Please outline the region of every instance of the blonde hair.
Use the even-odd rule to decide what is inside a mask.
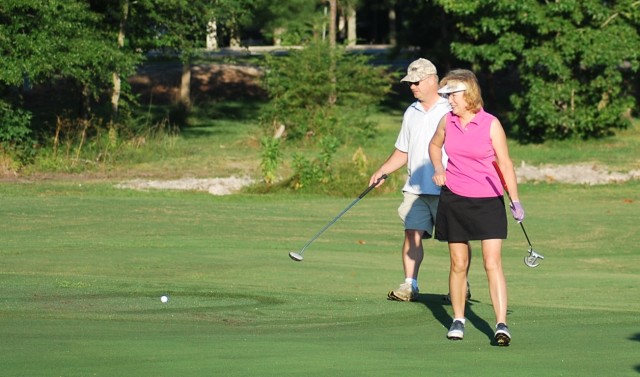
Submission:
[[[440,82],[440,87],[444,86],[449,82],[459,82],[465,84],[466,88],[464,92],[464,98],[468,105],[467,110],[476,113],[482,109],[484,105],[479,84],[476,76],[472,71],[464,69],[456,69],[449,72]]]

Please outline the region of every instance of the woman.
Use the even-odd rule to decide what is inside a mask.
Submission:
[[[501,124],[496,117],[484,111],[480,88],[476,77],[471,71],[459,69],[452,71],[442,79],[439,93],[447,97],[452,109],[441,121],[429,145],[429,153],[435,169],[433,180],[435,184],[442,187],[439,207],[436,218],[435,238],[448,242],[451,262],[449,282],[454,318],[447,337],[453,340],[462,340],[464,335],[465,314],[466,272],[469,263],[468,252],[468,241],[481,240],[484,267],[488,278],[490,294],[496,318],[495,342],[503,347],[509,345],[511,338],[506,319],[507,307],[507,289],[501,261],[502,240],[507,237],[507,221],[504,209],[503,189],[498,175],[491,162],[496,161],[503,174],[514,204],[511,210],[516,221],[523,221],[524,211],[519,201],[515,172],[508,151],[506,136]],[[440,162],[443,146],[449,158],[446,171]]]

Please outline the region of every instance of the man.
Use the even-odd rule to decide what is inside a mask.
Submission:
[[[406,76],[400,80],[408,84],[416,100],[405,111],[400,132],[391,155],[370,178],[370,185],[374,183],[384,174],[388,175],[406,165],[408,173],[408,178],[402,190],[404,199],[397,211],[404,223],[405,235],[402,251],[402,258],[405,276],[405,281],[396,289],[388,292],[387,299],[399,301],[412,301],[417,298],[419,291],[417,277],[424,255],[422,239],[432,237],[440,191],[440,187],[434,184],[432,180],[434,169],[429,157],[428,146],[441,118],[451,110],[447,100],[438,95],[438,77],[436,68],[429,60],[421,58],[409,64]],[[443,165],[446,165],[446,154],[443,154]],[[468,290],[467,299],[471,296]]]

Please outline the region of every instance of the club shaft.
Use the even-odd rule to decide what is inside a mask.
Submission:
[[[308,241],[300,251],[299,254],[303,254],[305,249],[311,244],[330,227],[343,215],[358,202],[361,198],[362,197],[359,197],[355,200],[339,214],[330,222],[317,233],[313,238]]]
[[[533,247],[528,236],[526,231],[522,222],[519,222],[520,225],[527,241],[529,245],[531,248]]]
[[[502,185],[507,195],[509,201],[512,207],[513,207],[513,201],[510,196],[506,182],[500,168],[499,167],[496,161],[493,161],[492,163],[498,175]],[[521,220],[519,223],[521,227],[527,241],[530,247],[532,247],[532,245],[526,231],[522,222]]]
[[[387,174],[383,174],[375,183],[372,184],[365,190],[348,206],[335,217],[312,238],[307,242],[299,252],[300,255],[302,255],[307,247],[310,245],[331,226],[350,209],[365,196],[379,184],[382,180],[387,178]]]

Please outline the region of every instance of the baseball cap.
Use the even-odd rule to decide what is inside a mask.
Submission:
[[[437,74],[436,67],[429,60],[422,58],[414,61],[409,65],[407,71],[407,75],[400,80],[403,82],[418,82],[423,80],[429,75],[433,74]]]
[[[438,90],[439,95],[440,94],[447,94],[466,90],[467,89],[465,84],[461,82],[454,81],[450,81],[444,86]]]

